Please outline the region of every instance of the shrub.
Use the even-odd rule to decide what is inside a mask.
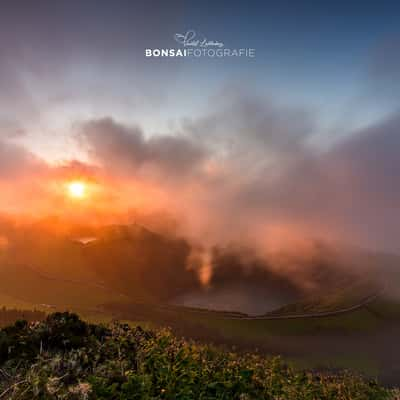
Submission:
[[[281,358],[266,358],[252,354],[227,353],[210,346],[205,346],[179,339],[166,330],[150,331],[117,324],[107,327],[92,325],[83,322],[75,314],[57,313],[48,317],[43,323],[29,324],[21,322],[0,331],[1,366],[0,387],[0,398],[25,400],[40,399],[116,399],[120,400],[149,399],[200,399],[204,400],[219,399],[249,400],[253,399],[290,400],[315,399],[338,400],[388,399],[396,393],[353,374],[326,375],[294,371],[282,362]]]

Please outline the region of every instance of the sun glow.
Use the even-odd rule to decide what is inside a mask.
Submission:
[[[86,195],[86,185],[84,182],[78,181],[73,181],[67,184],[68,195],[73,198],[84,198]]]

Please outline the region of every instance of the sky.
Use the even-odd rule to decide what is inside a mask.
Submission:
[[[0,206],[4,212],[52,213],[63,207],[86,215],[93,211],[138,209],[165,210],[178,215],[194,236],[255,241],[261,237],[288,237],[288,233],[351,240],[360,245],[398,252],[399,222],[395,212],[400,196],[397,179],[400,163],[396,150],[399,144],[400,54],[399,2],[339,1],[252,1],[248,2],[148,1],[39,1],[3,1],[0,18],[0,185],[3,194]],[[199,37],[224,43],[224,48],[253,48],[256,57],[190,58],[145,56],[145,49],[182,48],[174,36],[192,31]],[[69,204],[62,196],[60,186],[76,176],[93,183],[93,197],[91,206]]]

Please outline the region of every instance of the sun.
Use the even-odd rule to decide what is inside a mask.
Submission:
[[[69,183],[68,182],[67,187],[69,196],[73,198],[84,198],[86,195],[86,185],[84,182],[78,181],[73,181]]]

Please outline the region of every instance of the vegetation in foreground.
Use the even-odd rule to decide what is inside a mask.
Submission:
[[[209,346],[200,345],[177,338],[165,330],[152,331],[116,324],[107,327],[84,323],[76,314],[54,313],[42,322],[30,323],[21,321],[0,331],[0,399],[195,399],[294,399],[344,399],[382,399],[395,398],[395,393],[376,384],[349,373],[333,375],[296,372],[288,367],[278,358],[264,358],[257,355],[228,353]]]

